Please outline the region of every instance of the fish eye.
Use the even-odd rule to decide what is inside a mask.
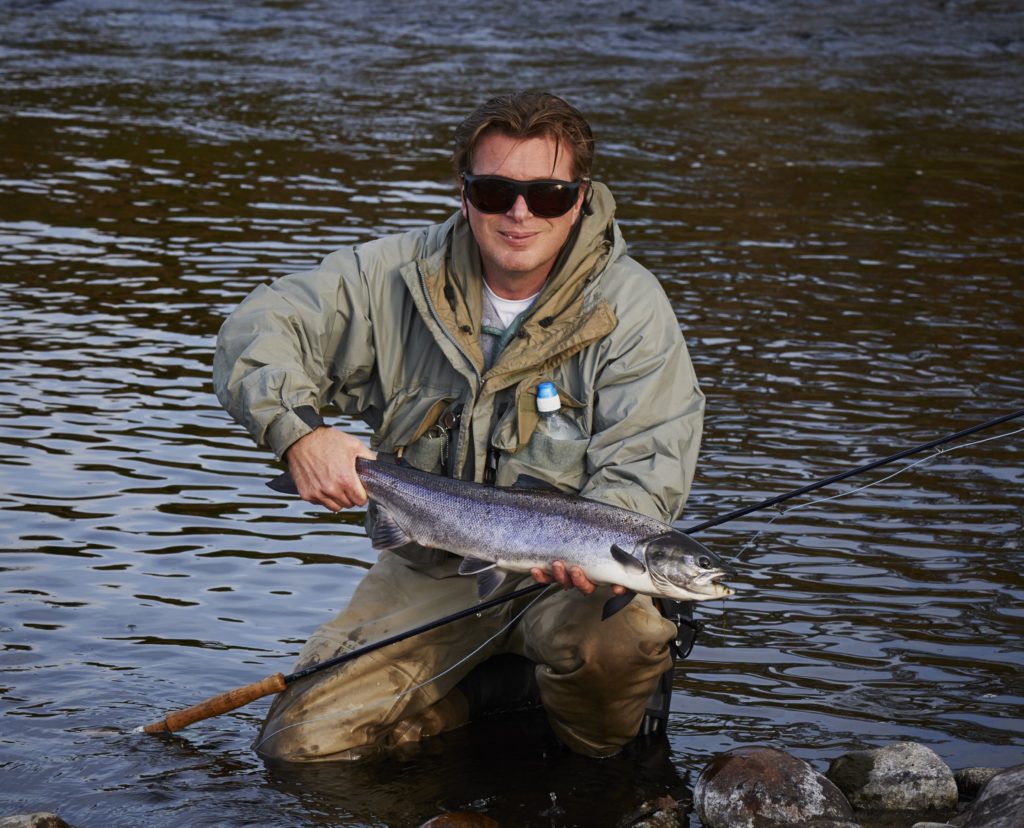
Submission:
[[[712,562],[710,558],[706,555],[702,555],[697,562],[699,567],[703,569],[712,569]]]

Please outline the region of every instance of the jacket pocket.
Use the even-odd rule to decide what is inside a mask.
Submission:
[[[499,454],[496,481],[497,486],[512,486],[520,476],[525,475],[545,482],[562,491],[577,493],[583,486],[587,476],[586,455],[590,440],[589,436],[571,440],[554,439],[538,431],[539,416],[536,407],[536,389],[542,379],[521,384],[516,393],[515,407],[496,430],[493,443]],[[582,425],[579,413],[585,406],[556,383],[564,412]]]
[[[458,418],[456,413],[457,401],[455,396],[408,392],[397,397],[388,408],[396,410],[389,419],[387,434],[376,448],[380,451],[393,454],[404,459],[415,468],[432,473],[444,473],[449,445],[457,432]]]

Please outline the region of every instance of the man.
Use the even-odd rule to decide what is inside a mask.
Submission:
[[[608,188],[590,179],[594,145],[590,127],[578,111],[550,93],[521,93],[493,99],[472,113],[456,131],[454,156],[462,208],[445,223],[334,252],[317,268],[256,289],[226,321],[220,333],[214,367],[215,390],[229,412],[287,463],[303,498],[336,511],[367,502],[354,466],[357,457],[398,458],[427,471],[498,485],[511,485],[524,473],[571,492],[670,521],[680,514],[691,484],[699,445],[704,403],[674,314],[656,278],[627,256]],[[559,564],[533,578],[563,587],[455,622],[295,683],[276,699],[255,747],[265,756],[297,761],[362,758],[457,727],[492,702],[536,692],[559,739],[578,753],[611,756],[636,735],[652,692],[671,663],[668,647],[676,628],[643,596],[606,621],[599,620],[609,589]],[[342,613],[313,633],[298,658],[302,668],[476,603],[475,580],[457,575],[458,559],[440,550],[420,549],[382,552]],[[550,380],[586,438],[555,443],[537,432],[536,388]],[[325,426],[319,412],[328,404],[371,425],[372,449],[340,429]],[[522,580],[509,578],[506,591],[523,586]]]

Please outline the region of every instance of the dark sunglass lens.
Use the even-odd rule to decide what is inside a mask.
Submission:
[[[483,212],[490,213],[506,212],[511,208],[515,201],[517,195],[513,184],[496,178],[474,179],[468,186],[468,197],[475,207]]]
[[[576,186],[570,186],[559,184],[545,184],[532,184],[528,190],[527,205],[535,215],[551,218],[558,217],[568,212],[574,204],[577,190]]]

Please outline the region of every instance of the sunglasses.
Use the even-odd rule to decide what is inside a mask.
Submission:
[[[469,202],[480,212],[492,214],[508,212],[521,194],[530,212],[537,216],[545,218],[557,218],[568,212],[576,203],[579,191],[587,179],[579,179],[575,181],[541,180],[521,181],[498,176],[463,173],[462,178],[465,194]]]

